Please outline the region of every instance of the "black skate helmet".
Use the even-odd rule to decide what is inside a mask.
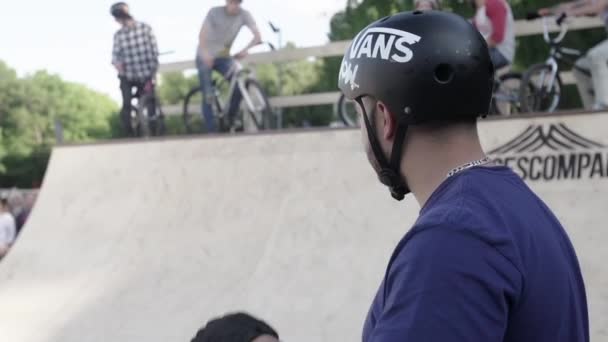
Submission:
[[[379,176],[381,182],[389,187],[394,198],[400,200],[410,191],[400,175],[401,151],[408,125],[416,125],[437,121],[468,121],[487,115],[492,95],[494,71],[486,42],[476,29],[465,19],[455,14],[436,11],[415,11],[396,14],[376,21],[361,31],[354,39],[344,56],[339,75],[339,87],[346,97],[357,102],[364,112],[363,119],[367,129],[371,147],[380,167]],[[395,115],[398,125],[389,162],[383,154],[362,102],[362,98],[367,96],[384,103],[390,112]]]

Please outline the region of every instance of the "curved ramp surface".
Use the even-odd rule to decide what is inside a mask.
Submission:
[[[0,328],[2,340],[27,342],[136,341],[189,341],[197,329],[209,319],[229,311],[245,310],[263,318],[278,329],[285,341],[360,341],[361,326],[371,300],[379,284],[393,247],[414,221],[419,208],[412,198],[396,203],[378,183],[361,149],[359,131],[350,130],[330,131],[66,147],[54,151],[39,201],[17,245],[0,265]],[[606,220],[608,203],[608,141],[602,128],[608,127],[608,115],[600,114],[485,122],[479,126],[484,144],[500,162],[513,166],[548,203],[564,223],[576,247],[587,283],[593,340],[608,340],[608,278],[603,261],[608,260]],[[597,166],[596,158],[603,158],[603,167]]]

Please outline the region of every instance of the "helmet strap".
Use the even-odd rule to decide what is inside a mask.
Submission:
[[[360,98],[356,100],[362,109],[363,113],[364,122],[372,151],[380,168],[378,175],[381,183],[389,187],[392,197],[399,201],[403,200],[405,196],[410,190],[404,181],[400,173],[400,167],[405,136],[406,135],[408,126],[403,124],[398,124],[392,149],[390,159],[390,164],[385,156],[381,148],[374,128],[371,124],[364,105]]]

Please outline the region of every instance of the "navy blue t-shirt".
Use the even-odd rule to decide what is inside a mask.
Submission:
[[[423,207],[414,226],[399,243],[391,258],[383,281],[373,303],[364,326],[363,342],[443,342],[447,341],[496,342],[589,342],[588,314],[584,284],[575,252],[565,231],[550,210],[513,171],[505,167],[476,167],[461,172],[443,182]]]

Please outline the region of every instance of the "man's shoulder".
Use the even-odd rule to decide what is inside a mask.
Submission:
[[[136,21],[136,27],[140,29],[147,30],[151,30],[151,26],[148,23],[140,21]]]
[[[245,9],[242,9],[241,12],[241,19],[242,17],[245,22],[250,22],[254,21],[254,18],[251,12]]]
[[[427,203],[427,205],[422,211],[412,230],[414,232],[421,232],[431,229],[447,229],[478,237],[484,240],[492,241],[503,236],[502,226],[499,221],[503,220],[511,215],[501,210],[509,207],[508,202],[513,201],[530,201],[534,199],[534,195],[524,184],[520,184],[518,176],[508,169],[503,167],[491,168],[478,168],[469,170],[446,181]],[[502,212],[503,215],[496,216],[496,212]],[[497,192],[504,195],[496,196]]]

